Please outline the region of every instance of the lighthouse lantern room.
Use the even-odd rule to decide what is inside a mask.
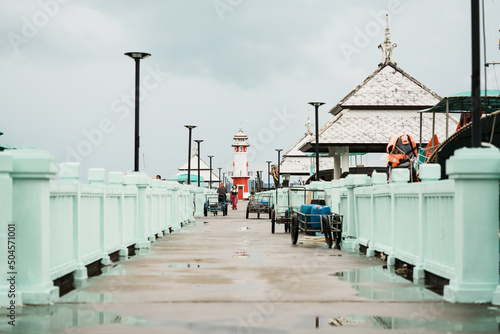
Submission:
[[[249,145],[247,141],[248,137],[242,130],[241,124],[240,126],[239,132],[234,135],[234,142],[232,145],[234,153],[233,168],[233,172],[232,177],[233,181],[233,185],[237,186],[238,192],[238,199],[248,199],[249,195],[248,184],[249,175],[248,170],[248,164],[247,153]]]

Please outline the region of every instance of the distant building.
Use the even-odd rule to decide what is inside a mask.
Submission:
[[[233,168],[232,177],[233,181],[233,185],[237,186],[238,190],[238,199],[248,199],[249,195],[248,182],[249,178],[250,178],[248,170],[248,163],[247,152],[249,145],[247,141],[248,137],[242,130],[241,125],[239,131],[234,136],[234,141],[232,145],[234,152]]]
[[[204,186],[208,188],[210,187],[210,166],[204,161],[200,157],[200,179]],[[198,167],[198,152],[196,146],[193,153],[191,160],[191,172],[190,170],[191,178],[191,185],[197,185]],[[174,177],[181,181],[187,179],[188,169],[188,163],[187,160],[184,164],[179,167],[177,172]],[[218,187],[220,181],[217,175],[213,172],[215,168],[212,168],[212,188]]]

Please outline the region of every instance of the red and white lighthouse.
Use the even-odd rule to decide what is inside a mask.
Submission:
[[[248,199],[249,195],[248,184],[248,180],[250,177],[248,171],[248,165],[247,152],[249,145],[247,141],[248,137],[242,130],[241,125],[238,133],[234,135],[234,142],[232,145],[234,151],[233,170],[232,178],[233,180],[233,185],[237,186],[238,192],[238,199]]]

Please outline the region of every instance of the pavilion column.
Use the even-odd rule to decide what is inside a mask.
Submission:
[[[349,172],[349,147],[347,146],[345,146],[341,148],[342,156],[342,168],[341,172],[343,173],[345,172]]]
[[[330,156],[333,156],[334,160],[334,180],[338,180],[340,179],[341,171],[341,152],[338,147],[328,147]]]

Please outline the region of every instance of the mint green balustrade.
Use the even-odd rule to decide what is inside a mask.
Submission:
[[[135,185],[137,181],[135,180],[137,176],[130,174],[124,175],[123,185],[124,183],[123,218],[123,244],[127,247],[138,243],[137,233],[138,227],[138,189]],[[139,246],[134,247],[139,249]]]
[[[195,203],[195,212],[194,216],[197,217],[202,217],[204,214],[205,194],[208,193],[209,189],[194,187],[190,190],[193,191]]]
[[[177,182],[170,181],[166,181],[167,201],[166,211],[167,219],[167,227],[170,233],[173,230],[174,226],[174,221],[175,221],[174,217],[173,200],[175,184],[177,184]]]
[[[161,208],[163,195],[163,191],[160,186],[161,186],[161,180],[151,179],[150,181],[151,187],[147,190],[148,206],[147,214],[148,218],[148,223],[150,227],[150,241],[155,242],[156,236],[163,237],[163,231],[160,225],[162,219]]]
[[[61,181],[54,181],[50,183],[50,245],[50,274],[51,280],[55,279],[72,272],[78,269],[78,240],[75,236],[78,230],[80,203],[80,186],[79,182],[80,172],[80,163],[61,163],[59,171]],[[79,269],[84,269],[83,264]]]
[[[352,174],[347,176],[344,180],[346,190],[345,213],[340,213],[344,215],[343,220],[343,228],[342,235],[344,240],[343,243],[343,248],[346,250],[356,250],[359,244],[357,239],[359,231],[358,225],[356,221],[356,212],[355,205],[354,188],[364,186],[366,185],[366,175],[354,175]]]
[[[455,180],[455,242],[457,246],[454,251],[455,264],[456,270],[454,278],[450,280],[450,285],[446,286],[444,292],[445,299],[454,302],[491,302],[495,291],[495,302],[498,302],[499,291],[498,287],[499,277],[498,267],[499,259],[498,246],[499,198],[500,152],[495,146],[486,148],[464,148],[456,150],[454,154],[447,162],[446,171],[450,178]]]
[[[127,247],[132,244],[127,244],[124,231],[125,226],[124,207],[125,198],[124,185],[124,174],[121,172],[108,172],[108,182],[106,202],[106,221],[105,226],[106,252],[109,254],[118,250],[120,258],[128,256],[128,252]]]
[[[134,239],[135,248],[149,248],[150,246],[148,225],[146,222],[146,188],[149,184],[149,180],[146,174],[139,172],[132,172],[125,175],[125,184],[133,188],[132,192],[133,196],[133,201],[129,199],[127,204],[129,204],[134,207],[129,207],[127,211],[132,214],[133,226],[133,231],[131,231]],[[127,201],[127,186],[124,193]]]
[[[355,202],[355,216],[357,221],[356,225],[358,230],[357,238],[357,242],[367,248],[367,256],[374,256],[373,241],[373,189],[370,187],[359,187],[354,190]]]
[[[104,184],[100,176],[106,171],[102,170],[97,171],[89,169],[89,184],[81,184],[80,187],[79,219],[76,232],[77,236],[77,263],[78,267],[74,275],[75,279],[83,279],[87,278],[87,271],[85,266],[103,258],[102,240],[103,238],[102,227],[104,223],[104,205],[105,193]],[[97,179],[92,180],[93,176]]]
[[[425,181],[419,184],[422,190],[421,207],[419,210],[421,213],[421,238],[422,248],[418,253],[421,257],[416,265],[413,276],[418,275],[420,279],[424,276],[423,272],[417,272],[424,270],[445,278],[451,279],[455,274],[455,270],[456,266],[454,252],[457,247],[462,247],[455,239],[456,218],[455,205],[455,197],[456,189],[454,180],[443,180],[439,181]],[[425,166],[421,165],[420,169]]]
[[[161,236],[163,236],[167,233],[168,229],[168,219],[167,206],[168,200],[167,181],[163,180],[162,180],[160,184],[160,186],[162,193],[160,204],[159,214],[160,216],[160,220],[159,227],[160,225]]]
[[[13,168],[11,175],[13,180],[12,203],[12,216],[16,229],[16,260],[17,284],[19,303],[28,304],[50,304],[58,298],[58,288],[53,286],[50,276],[50,187],[49,180],[54,177],[58,169],[56,160],[47,152],[39,150],[12,150]]]
[[[13,224],[12,209],[12,200],[13,190],[12,179],[10,175],[13,169],[12,156],[10,151],[0,152],[0,210],[0,246],[7,252],[9,233],[11,238],[17,238],[17,232],[14,225],[8,225]],[[0,277],[0,291],[2,291],[0,298],[0,305],[9,305],[8,293],[10,285],[7,281],[9,277],[5,269]],[[0,256],[0,268],[8,268],[8,256]],[[21,304],[21,301],[16,299],[15,304]],[[17,243],[17,240],[12,239],[10,240]]]
[[[172,181],[171,185],[172,197],[171,206],[171,210],[172,228],[176,230],[180,228],[180,215],[179,202],[180,202],[179,198],[180,188],[179,190],[179,185],[177,182],[173,183]]]

